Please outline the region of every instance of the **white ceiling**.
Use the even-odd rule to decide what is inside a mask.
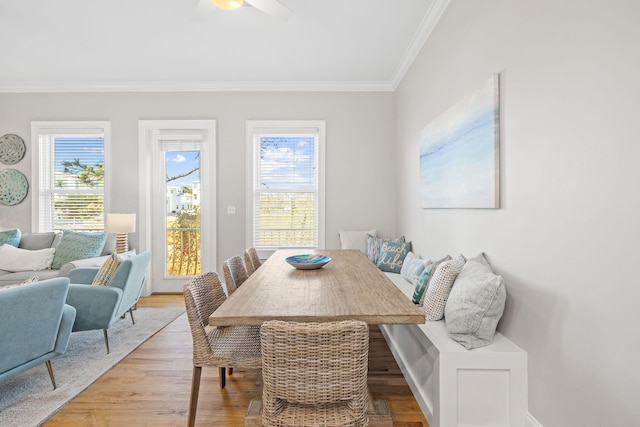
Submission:
[[[224,11],[203,0],[0,0],[0,92],[102,91],[313,90],[362,90],[387,91],[394,90],[450,0],[279,0],[294,13],[284,22],[252,7],[243,7],[234,11]]]

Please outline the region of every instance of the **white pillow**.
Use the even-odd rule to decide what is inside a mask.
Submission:
[[[464,266],[466,260],[461,253],[454,259],[443,262],[438,265],[429,282],[425,295],[423,305],[423,309],[426,321],[436,321],[442,319],[444,316],[446,304],[449,295],[454,282]]]
[[[367,234],[376,237],[377,235],[377,229],[370,229],[372,230],[356,231],[340,230],[339,233],[341,244],[341,249],[355,249],[359,250],[367,255]]]
[[[37,250],[20,249],[4,243],[0,248],[0,270],[13,272],[26,271],[34,271],[50,269],[51,267],[55,252],[55,248],[49,248]]]

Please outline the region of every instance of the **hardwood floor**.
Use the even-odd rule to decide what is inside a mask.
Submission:
[[[192,369],[192,339],[185,314],[155,335],[63,408],[42,426],[49,427],[89,427],[186,426]],[[234,371],[233,375],[227,378],[226,389],[220,390],[218,383],[218,369],[203,368],[196,422],[196,426],[241,427],[250,399],[260,398],[259,371]],[[423,415],[379,330],[372,327],[371,332],[369,367],[369,385],[374,398],[387,400],[394,420],[394,427],[429,427]],[[182,295],[154,295],[140,300],[139,306],[146,307],[183,306]]]

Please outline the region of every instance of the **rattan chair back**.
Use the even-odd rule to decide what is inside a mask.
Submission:
[[[230,295],[248,278],[248,274],[241,257],[239,256],[234,256],[223,262],[223,271],[225,283],[227,290],[227,294]]]
[[[183,292],[186,310],[192,334],[193,340],[194,365],[201,366],[206,366],[211,365],[212,348],[205,328],[208,324],[209,317],[227,298],[221,284],[217,273],[213,272],[209,272],[196,277],[183,286]]]
[[[247,266],[247,270],[249,269],[247,261],[248,258],[254,272],[261,266],[261,262],[257,252],[255,248],[253,247],[249,247],[244,251],[244,255],[245,263]]]
[[[250,254],[247,249],[243,252],[243,256],[244,262],[247,272],[249,276],[255,272],[257,268],[254,266],[253,261]]]
[[[263,406],[262,419],[264,426],[368,426],[367,410],[368,404],[367,379],[369,337],[367,324],[359,321],[346,321],[322,323],[301,323],[277,321],[264,322],[261,328],[261,339],[263,363]]]

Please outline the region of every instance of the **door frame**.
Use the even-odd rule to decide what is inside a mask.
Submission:
[[[206,201],[208,215],[201,215],[201,230],[207,230],[208,240],[201,243],[201,271],[217,271],[216,240],[216,195],[216,120],[198,120],[138,120],[139,134],[138,138],[139,162],[139,251],[152,251],[153,222],[152,218],[153,206],[152,194],[160,190],[164,195],[164,188],[154,188],[154,180],[152,174],[154,173],[153,164],[158,148],[153,146],[159,135],[166,134],[169,138],[172,134],[178,136],[182,132],[186,133],[201,132],[204,136],[204,141],[201,153],[201,165],[200,176],[202,201]],[[152,283],[154,279],[153,262],[153,251],[143,295],[150,295],[153,291]]]

